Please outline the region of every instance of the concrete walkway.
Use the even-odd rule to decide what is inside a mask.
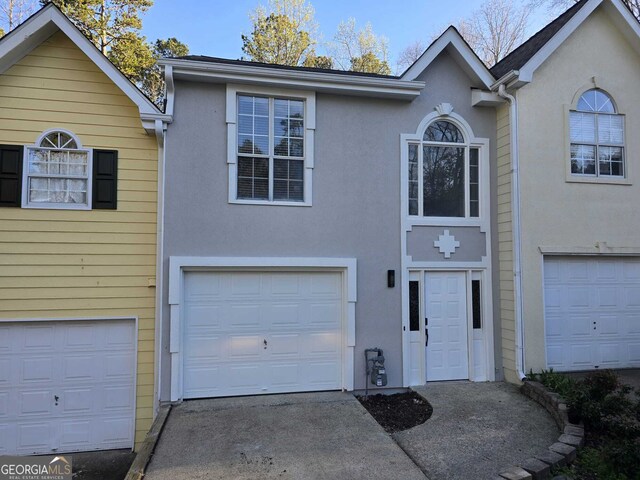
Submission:
[[[146,480],[214,479],[399,479],[424,479],[422,472],[366,411],[350,393],[312,393],[187,401],[173,408],[167,421],[145,476]]]
[[[431,480],[493,479],[506,468],[545,450],[557,439],[559,432],[552,418],[542,407],[520,394],[516,386],[504,383],[439,382],[413,388],[433,405],[433,416],[423,424],[406,431],[393,434],[394,438],[403,449],[422,469]]]

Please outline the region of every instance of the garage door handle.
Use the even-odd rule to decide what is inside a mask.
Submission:
[[[54,395],[55,406],[56,405],[58,405],[59,397],[56,395]]]
[[[267,347],[267,340],[265,339],[263,340],[264,348],[265,350]]]

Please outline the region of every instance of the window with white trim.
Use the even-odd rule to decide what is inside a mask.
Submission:
[[[570,170],[572,175],[586,177],[625,178],[625,159],[624,116],[618,113],[612,98],[601,89],[590,89],[581,95],[575,110],[570,111]]]
[[[270,202],[305,202],[305,101],[299,99],[237,94],[237,162],[236,199]]]
[[[458,126],[448,120],[438,119],[428,125],[420,142],[410,142],[408,146],[408,203],[409,215],[432,217],[479,217],[480,209],[480,180],[479,148],[471,146]]]
[[[35,145],[26,147],[26,154],[24,173],[24,206],[44,206],[66,208],[90,208],[91,149],[83,149],[78,139],[69,132],[57,130],[44,133]]]

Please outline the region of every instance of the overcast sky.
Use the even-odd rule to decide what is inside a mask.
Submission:
[[[386,36],[389,42],[392,69],[399,53],[408,45],[419,39],[428,44],[432,37],[443,30],[449,25],[457,22],[479,7],[483,0],[358,0],[314,0],[315,18],[324,41],[331,40],[340,21],[353,17],[357,26],[364,26],[367,21],[371,22],[375,33]],[[258,5],[259,0],[155,0],[154,6],[143,17],[144,33],[149,40],[174,36],[188,45],[191,53],[236,59],[242,56],[242,44],[240,34],[250,32],[248,13]],[[532,15],[529,35],[541,28],[550,18],[545,8]],[[323,48],[318,48],[320,54]]]

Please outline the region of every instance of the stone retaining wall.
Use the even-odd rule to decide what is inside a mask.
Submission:
[[[561,433],[557,441],[553,444],[547,450],[524,461],[520,465],[509,468],[502,472],[498,478],[510,480],[545,479],[551,478],[551,469],[564,466],[571,463],[575,460],[578,448],[584,444],[584,428],[582,424],[573,424],[569,421],[567,404],[562,397],[556,393],[551,392],[539,382],[525,380],[520,390],[525,395],[538,403],[548,411],[555,421]]]

